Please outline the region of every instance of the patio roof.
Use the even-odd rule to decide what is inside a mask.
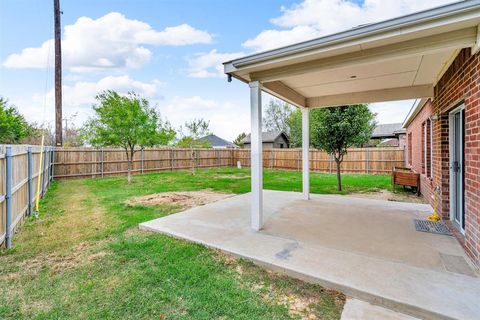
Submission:
[[[464,48],[472,48],[473,53],[478,50],[480,35],[478,29],[480,22],[480,0],[470,0],[456,3],[377,23],[360,26],[346,31],[277,49],[247,56],[224,63],[225,73],[244,82],[259,81],[262,85],[262,90],[267,92],[299,107],[317,107],[418,98],[427,98],[433,96],[433,88],[460,50]]]

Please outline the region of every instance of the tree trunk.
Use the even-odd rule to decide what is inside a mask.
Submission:
[[[127,181],[130,186],[132,179],[131,169],[132,171],[132,159],[129,159],[128,162],[127,177]]]
[[[127,169],[127,181],[128,185],[130,185],[132,181],[132,176],[133,162],[134,148],[129,149],[131,150],[126,150],[127,160],[128,164]]]
[[[337,159],[335,159],[336,165],[337,184],[337,191],[342,191],[341,176],[341,161],[340,161]]]

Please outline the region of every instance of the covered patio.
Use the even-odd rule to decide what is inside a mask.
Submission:
[[[250,193],[239,195],[141,224],[141,229],[157,232],[184,239],[222,250],[292,276],[344,292],[348,296],[418,317],[450,319],[476,319],[480,312],[478,297],[480,290],[480,280],[468,261],[461,247],[453,237],[414,231],[413,219],[424,219],[431,211],[430,205],[394,202],[337,195],[311,195],[310,200],[305,200],[300,193],[264,190],[264,224],[262,231],[252,231],[249,217]]]
[[[352,104],[425,98],[433,97],[435,85],[446,71],[462,48],[471,48],[472,55],[480,49],[480,3],[476,1],[463,1],[425,11],[377,23],[357,27],[343,32],[272,50],[243,57],[224,63],[224,69],[229,81],[234,78],[248,84],[250,88],[251,130],[251,226],[253,230],[260,230],[264,224],[262,185],[262,92],[266,92],[302,109],[302,150],[303,198],[308,199],[310,194],[309,175],[309,113],[310,109]]]
[[[375,102],[434,97],[434,87],[461,49],[470,48],[473,53],[477,52],[480,44],[480,1],[465,1],[374,24],[361,26],[336,34],[270,51],[247,56],[224,63],[225,71],[230,82],[234,78],[248,84],[250,89],[251,131],[251,192],[142,224],[141,228],[171,235],[223,250],[300,278],[342,291],[347,295],[404,313],[423,318],[460,319],[478,319],[480,314],[479,294],[480,282],[461,246],[454,237],[418,232],[414,229],[413,218],[424,219],[432,210],[429,205],[410,204],[333,195],[311,195],[309,173],[309,112],[312,108]],[[263,190],[262,171],[262,92],[267,92],[300,108],[302,112],[302,194]]]

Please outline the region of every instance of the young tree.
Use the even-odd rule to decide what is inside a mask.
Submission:
[[[149,102],[133,92],[123,96],[112,90],[102,92],[95,97],[99,104],[93,106],[95,115],[87,121],[83,128],[84,136],[89,143],[98,147],[109,146],[120,147],[124,149],[127,157],[128,165],[128,182],[130,185],[132,179],[131,174],[133,166],[133,157],[136,151],[146,146],[165,145],[169,143],[175,136],[175,132],[170,126],[168,122],[163,122],[155,109],[149,106]]]
[[[368,141],[372,133],[375,126],[375,114],[371,112],[366,104],[357,104],[359,105],[333,107],[320,109],[312,114],[312,120],[311,127],[312,137],[311,142],[314,147],[322,149],[333,156],[336,162],[337,186],[338,191],[342,191],[340,168],[343,159],[349,147],[361,145]]]
[[[27,137],[31,134],[33,130],[32,128],[25,119],[18,111],[15,106],[9,105],[7,100],[1,97],[0,98],[0,143],[13,144],[22,142],[20,141]]]
[[[244,147],[243,140],[247,136],[246,133],[243,132],[241,133],[237,136],[233,142],[233,144],[234,144],[239,147],[242,148]]]
[[[290,134],[289,129],[288,120],[293,110],[291,106],[285,102],[275,99],[271,99],[269,103],[265,110],[265,115],[263,119],[264,128],[268,131],[283,131],[288,135]]]
[[[192,174],[193,176],[195,174],[196,160],[196,152],[195,148],[206,148],[211,147],[209,141],[202,138],[210,134],[209,125],[209,121],[202,119],[194,119],[190,121],[185,123],[186,133],[182,127],[180,128],[181,138],[177,143],[178,147],[190,148],[191,152]]]

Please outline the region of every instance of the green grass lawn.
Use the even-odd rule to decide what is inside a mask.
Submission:
[[[98,179],[68,180],[53,183],[42,203],[40,217],[28,219],[14,238],[14,248],[0,255],[0,319],[265,319],[300,319],[309,315],[318,319],[339,319],[344,300],[341,294],[264,270],[250,263],[198,245],[161,235],[138,231],[138,223],[180,211],[181,207],[164,205],[153,207],[131,206],[124,203],[131,197],[159,192],[209,189],[240,194],[249,191],[249,171],[244,169],[227,168],[200,170],[194,177],[188,172],[168,172],[135,176],[131,185],[126,185],[126,177]],[[389,188],[390,178],[386,176],[358,175],[343,175],[344,193],[372,191]],[[301,191],[301,173],[265,170],[264,185],[266,189]],[[311,191],[315,193],[335,193],[336,182],[334,174],[311,174]]]

